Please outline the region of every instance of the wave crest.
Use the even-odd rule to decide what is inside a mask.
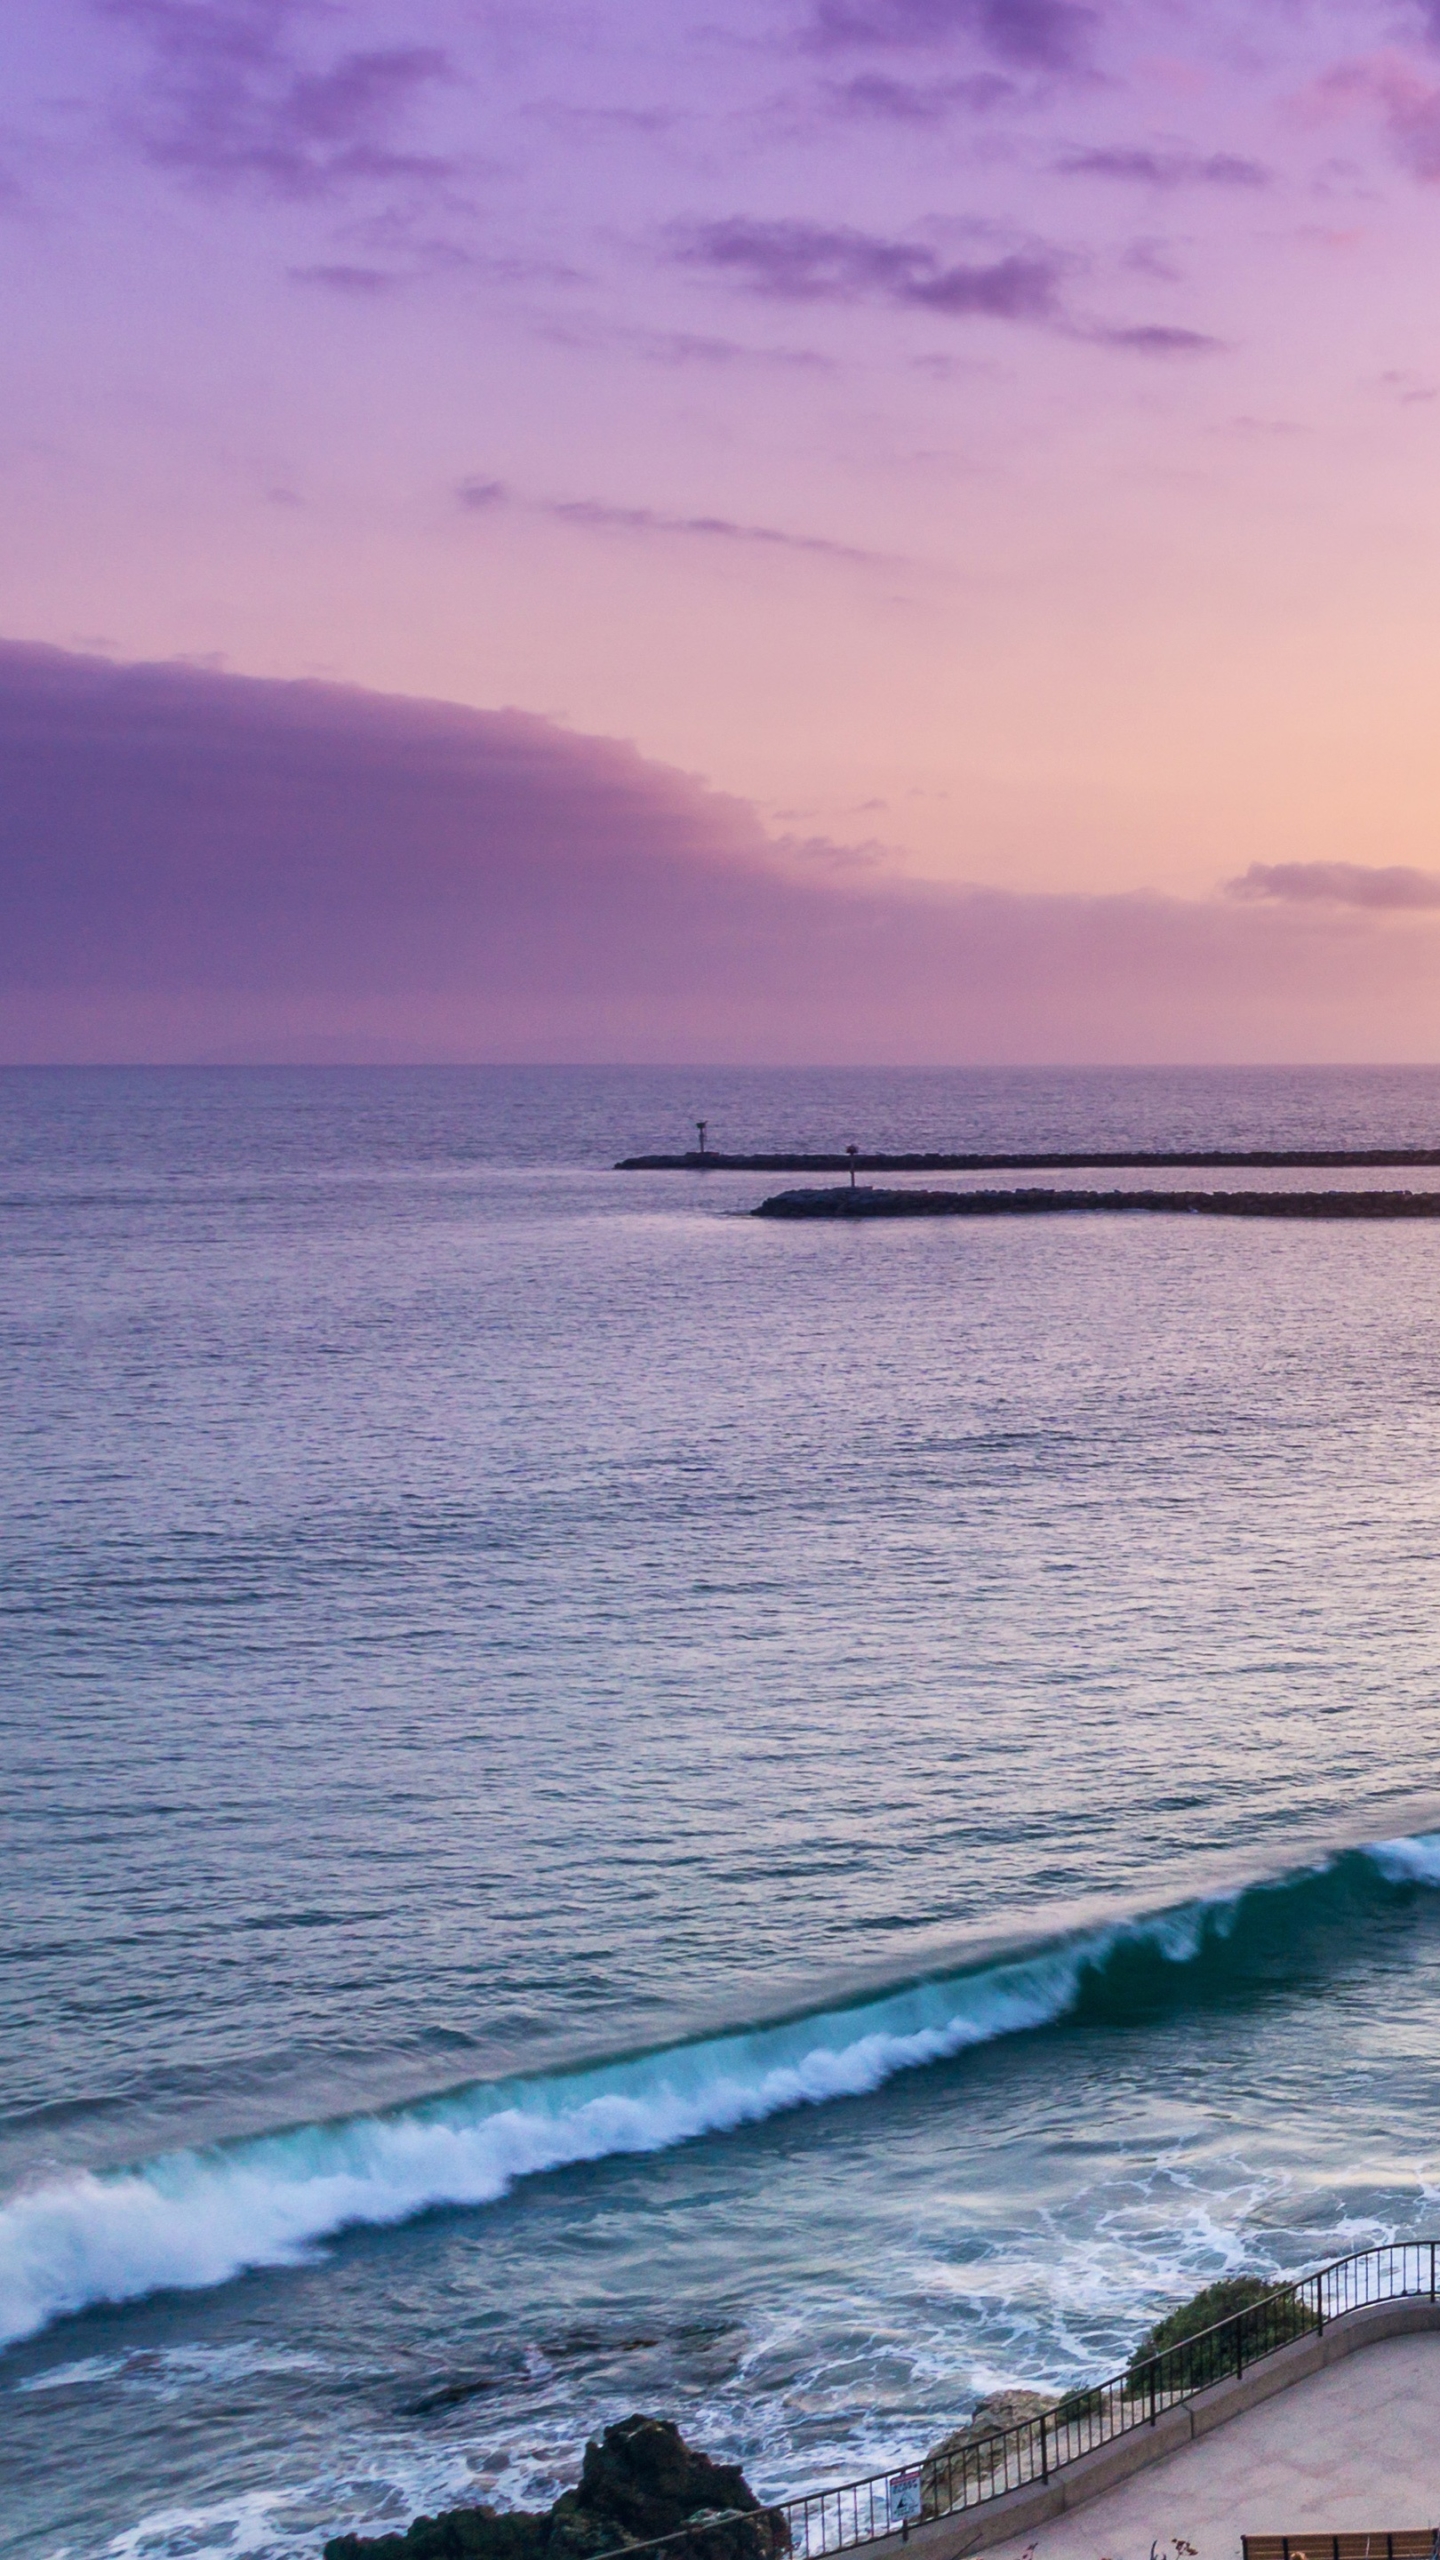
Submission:
[[[429,2208],[493,2203],[520,2178],[615,2155],[654,2152],[796,2108],[869,2093],[897,2074],[1077,2013],[1113,2015],[1195,1983],[1195,1968],[1232,1967],[1248,1934],[1291,1933],[1307,1912],[1440,1885],[1440,1833],[1383,1841],[1273,1880],[1131,1918],[835,2009],[547,2078],[472,2085],[419,2105],[160,2158],[113,2174],[79,2173],[13,2196],[0,2208],[0,2345],[13,2343],[92,2303],[130,2300],[160,2289],[213,2287],[252,2267],[300,2262],[346,2226],[395,2224]]]

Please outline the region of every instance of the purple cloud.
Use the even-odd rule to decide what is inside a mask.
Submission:
[[[795,551],[862,565],[895,565],[873,552],[823,536],[799,533],[711,514],[686,514],[592,499],[520,498],[501,480],[473,478],[461,482],[456,491],[457,502],[467,511],[484,513],[503,505],[523,505],[563,523],[584,529],[642,536],[682,536]]]
[[[396,149],[395,135],[422,92],[455,77],[446,56],[434,47],[409,45],[346,52],[319,69],[301,60],[291,40],[306,12],[293,0],[94,0],[104,14],[134,29],[150,50],[151,68],[136,128],[147,158],[210,185],[249,182],[288,198],[321,198],[342,193],[358,183],[401,179],[433,182],[447,173],[448,163]]]
[[[1388,369],[1379,376],[1379,385],[1384,391],[1403,405],[1427,405],[1440,396],[1440,387],[1407,369]]]
[[[1240,900],[1332,905],[1375,910],[1407,911],[1440,909],[1440,875],[1409,866],[1376,866],[1324,861],[1310,863],[1252,864],[1246,872],[1226,884],[1227,895]]]
[[[0,646],[0,1055],[16,1058],[1080,1059],[1375,1055],[1431,1020],[1436,933],[1424,923],[1401,935],[1286,901],[1025,895],[904,883],[832,846],[777,846],[747,807],[612,740],[574,735],[546,719],[172,666],[130,667],[12,644]]]
[[[317,287],[351,298],[372,299],[397,290],[400,280],[394,273],[372,267],[352,264],[333,263],[288,268],[287,273],[290,282]]]
[[[1157,357],[1184,356],[1218,351],[1223,343],[1212,336],[1182,327],[1159,324],[1133,324],[1100,327],[1088,333],[1099,342],[1111,347]]]
[[[1182,151],[1162,152],[1139,148],[1110,147],[1085,150],[1067,156],[1056,164],[1060,174],[1090,176],[1168,189],[1191,185],[1260,189],[1271,184],[1271,172],[1257,161],[1226,153],[1198,154]]]
[[[544,512],[566,523],[602,531],[609,530],[646,535],[688,535],[726,542],[792,550],[856,564],[879,565],[882,555],[826,537],[802,534],[712,515],[684,515],[640,507],[628,507],[591,500],[571,501],[549,500],[541,502]]]
[[[777,299],[844,302],[867,299],[951,318],[983,317],[1045,325],[1120,351],[1163,357],[1214,351],[1221,342],[1197,330],[1165,324],[1081,324],[1066,316],[1057,289],[1068,262],[1057,251],[1035,249],[980,263],[949,262],[920,244],[794,220],[762,221],[734,217],[675,230],[675,255],[684,262],[732,277],[754,291]]]
[[[692,870],[760,858],[764,840],[749,812],[613,742],[575,738],[541,718],[395,700],[337,686],[248,680],[178,665],[127,667],[14,644],[0,646],[0,978],[7,989],[314,990],[490,986],[541,967],[580,984],[592,974],[597,882],[627,932],[672,864],[671,927],[707,906]]]
[[[831,86],[827,95],[845,113],[911,125],[941,124],[957,111],[986,114],[1016,98],[1016,84],[999,73],[984,73],[965,78],[921,84],[900,81],[877,73],[868,73]]]
[[[635,328],[617,328],[609,333],[612,343],[623,345],[646,362],[672,367],[741,365],[777,369],[789,372],[833,372],[835,359],[803,346],[757,346],[711,335],[679,331],[651,331]]]
[[[720,336],[599,321],[592,317],[546,321],[538,330],[551,344],[584,349],[621,348],[645,362],[673,368],[751,366],[803,372],[833,372],[834,359],[815,350],[784,345],[758,346]]]
[[[1069,72],[1080,66],[1097,13],[1073,0],[818,0],[812,38],[825,46],[911,47],[940,45],[962,35],[977,39],[999,58],[1028,68]]]
[[[1427,184],[1440,181],[1440,88],[1421,74],[1413,62],[1392,51],[1337,64],[1315,83],[1310,98],[1323,109],[1370,107],[1377,109],[1396,159]]]
[[[819,301],[882,300],[898,307],[937,312],[949,317],[986,316],[1010,320],[1052,320],[1058,316],[1057,288],[1063,262],[1054,252],[1014,252],[987,263],[947,262],[920,244],[794,220],[761,221],[736,216],[675,231],[675,253],[682,262],[728,275],[755,291],[781,299]]]

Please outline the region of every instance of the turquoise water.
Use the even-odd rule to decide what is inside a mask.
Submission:
[[[449,2496],[550,2497],[595,2427],[637,2405],[669,2414],[775,2494],[914,2454],[998,2382],[1062,2383],[1111,2368],[1157,2310],[1231,2265],[1293,2270],[1371,2239],[1431,2232],[1440,2051],[1440,1706],[1433,1597],[1440,1530],[1440,1292],[1425,1231],[1098,1219],[808,1231],[750,1221],[756,1179],[612,1174],[613,1156],[682,1142],[701,1112],[717,1145],[1433,1144],[1440,1073],[748,1075],[687,1072],[24,1073],[0,1076],[6,1535],[0,1974],[0,2535],[25,2554],[310,2554],[338,2524],[392,2521]]]

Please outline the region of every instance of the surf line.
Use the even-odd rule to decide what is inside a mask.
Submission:
[[[300,2265],[345,2228],[394,2225],[433,2208],[485,2206],[520,2179],[610,2157],[652,2153],[797,2109],[870,2094],[896,2075],[1081,2013],[1091,1994],[1113,2013],[1128,2014],[1137,1985],[1145,2015],[1165,1978],[1199,1987],[1208,1968],[1230,1977],[1253,1922],[1264,1933],[1276,1904],[1288,1929],[1303,1908],[1323,1923],[1394,1895],[1440,1887],[1440,1836],[1427,1833],[1356,1847],[1223,1892],[1032,1943],[978,1964],[903,1982],[870,1997],[549,2075],[473,2084],[381,2114],[358,2115],[162,2156],[110,2173],[79,2172],[22,2188],[0,2204],[0,2345],[16,2342],[93,2303],[130,2301],[162,2289],[215,2287],[254,2267]]]
[[[807,1187],[770,1195],[750,1213],[772,1219],[837,1219],[917,1217],[984,1217],[1063,1213],[1160,1213],[1292,1219],[1385,1219],[1440,1218],[1440,1188],[1428,1191],[1217,1191],[1124,1189],[1097,1191],[1036,1186],[1010,1190],[883,1189],[852,1184],[844,1186]]]

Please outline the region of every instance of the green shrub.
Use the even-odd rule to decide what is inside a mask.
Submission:
[[[1057,2405],[1054,2416],[1057,2432],[1069,2426],[1078,2426],[1101,2416],[1104,2410],[1105,2391],[1098,2387],[1089,2387],[1069,2395]]]
[[[1249,2275],[1216,2281],[1158,2322],[1134,2350],[1126,2373],[1126,2392],[1131,2397],[1149,2393],[1152,2383],[1160,2397],[1196,2390],[1237,2370],[1237,2333],[1234,2324],[1244,2313],[1253,2315],[1240,2321],[1240,2342],[1246,2362],[1319,2327],[1318,2315],[1304,2300],[1276,2287],[1272,2280]]]

